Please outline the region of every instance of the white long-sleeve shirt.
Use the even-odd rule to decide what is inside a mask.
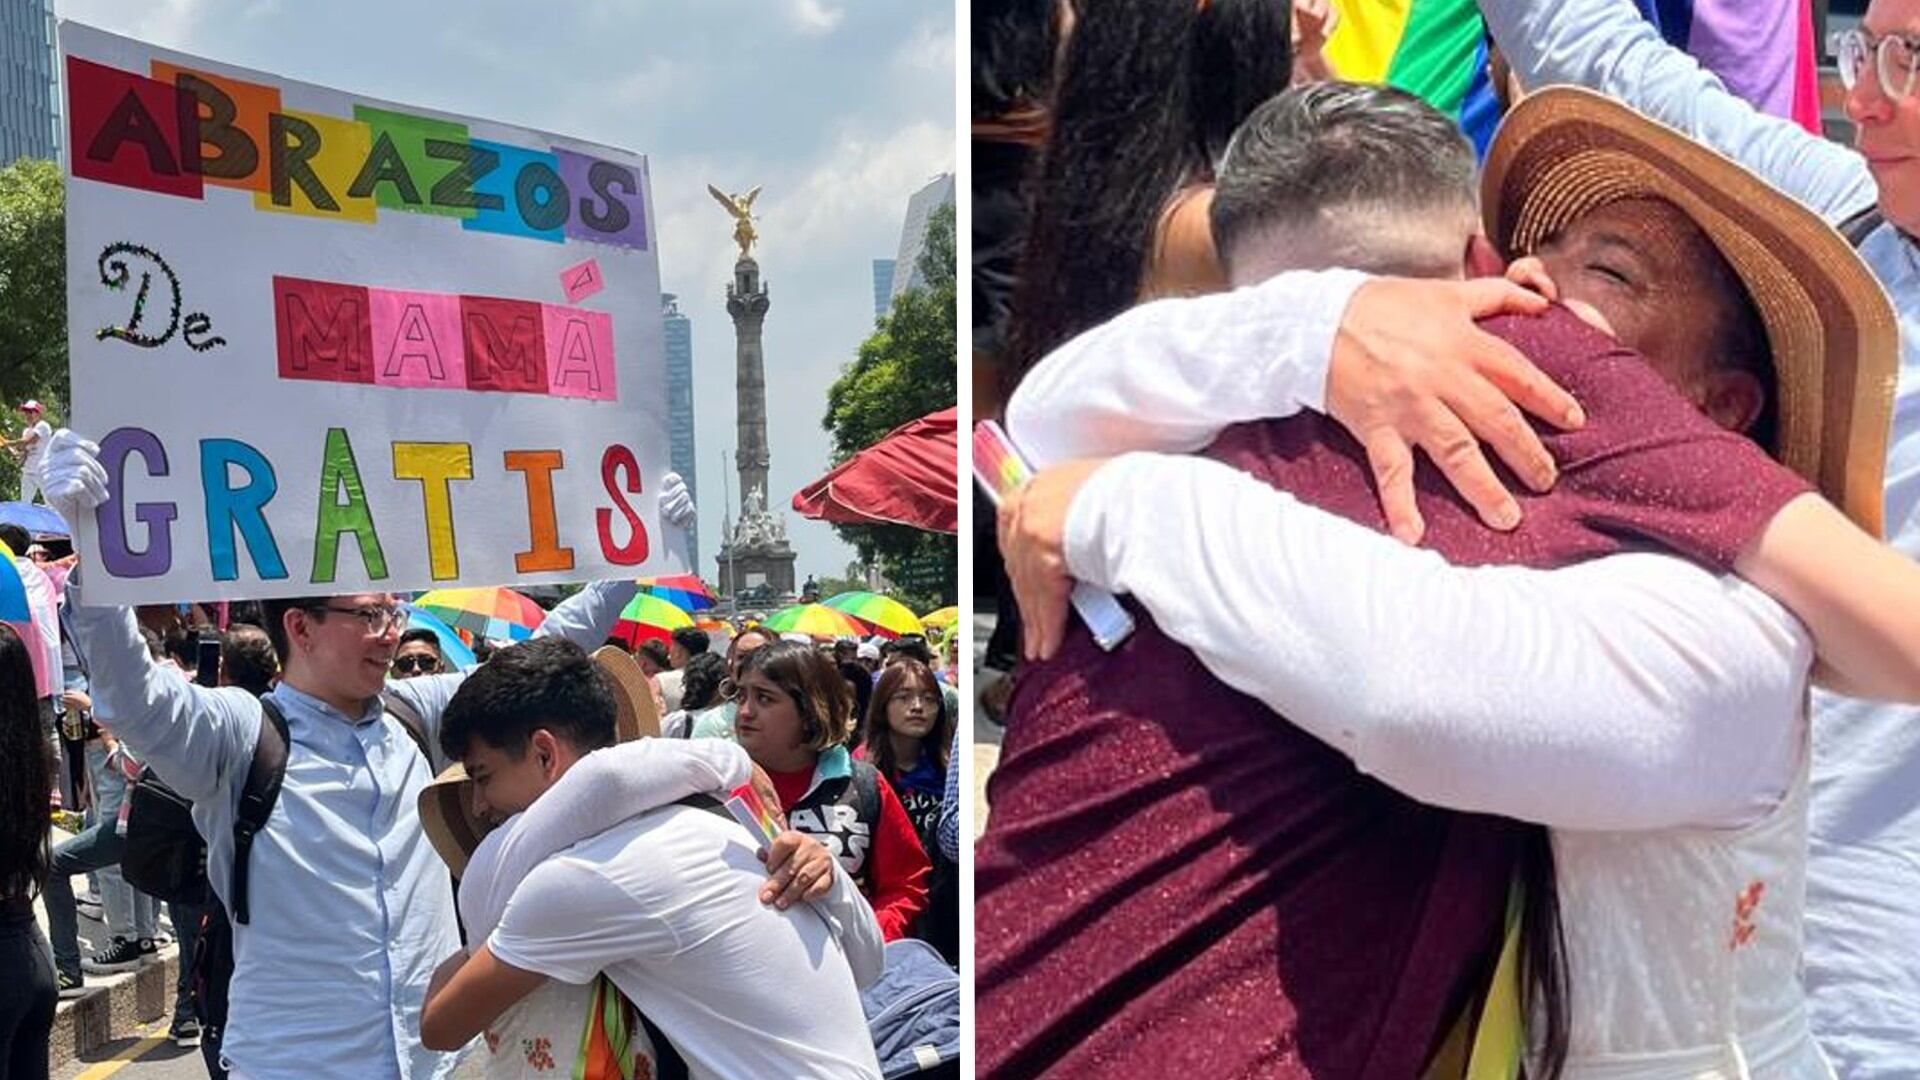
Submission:
[[[1805,970],[1816,1033],[1841,1075],[1852,1077],[1912,1077],[1920,1018],[1920,912],[1911,899],[1920,892],[1920,710],[1816,693],[1813,725],[1812,810]],[[1515,71],[1528,86],[1570,82],[1600,90],[1703,141],[1747,166],[1831,221],[1842,220],[1872,204],[1879,192],[1860,154],[1752,109],[1686,55],[1666,45],[1626,0],[1480,0],[1490,28]],[[1859,251],[1888,293],[1899,319],[1901,355],[1885,479],[1885,524],[1891,545],[1920,558],[1920,251],[1889,223],[1865,239]]]
[[[1663,555],[1618,556],[1552,573],[1516,567],[1463,569],[1302,503],[1215,462],[1139,456],[1109,464],[1078,493],[1068,522],[1068,560],[1075,577],[1136,596],[1160,626],[1231,686],[1260,698],[1404,792],[1437,804],[1506,814],[1561,827],[1625,828],[1747,824],[1770,809],[1790,785],[1799,759],[1799,714],[1812,653],[1805,630],[1773,601],[1744,584]],[[1146,304],[1073,339],[1035,367],[1008,405],[1010,436],[1042,464],[1136,449],[1184,451],[1203,446],[1230,422],[1295,412],[1321,400],[1333,332],[1355,279],[1345,275],[1286,274],[1265,284],[1207,298]]]

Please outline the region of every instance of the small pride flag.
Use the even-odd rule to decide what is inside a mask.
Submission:
[[[726,809],[753,834],[762,846],[770,845],[780,830],[778,821],[750,785],[742,785],[733,789],[725,803]]]

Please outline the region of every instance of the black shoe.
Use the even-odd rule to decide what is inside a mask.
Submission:
[[[157,960],[160,948],[167,944],[169,939],[157,938],[141,938],[137,940],[136,946],[143,961]]]
[[[174,1021],[169,1032],[169,1038],[178,1046],[184,1048],[200,1047],[202,1040],[202,1033],[198,1021],[191,1017],[183,1017]]]
[[[82,970],[88,973],[103,974],[133,970],[141,965],[146,956],[137,942],[123,937],[115,937],[108,948],[82,960]]]
[[[66,972],[57,972],[58,997],[62,1000],[66,1000],[79,997],[86,992],[83,977],[78,974],[70,974]]]

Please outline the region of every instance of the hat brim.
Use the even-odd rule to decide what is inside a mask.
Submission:
[[[434,849],[457,877],[463,875],[474,850],[494,825],[474,812],[471,781],[461,763],[453,763],[425,787],[417,799],[423,831]],[[591,655],[597,667],[607,676],[614,693],[616,740],[626,742],[660,735],[660,717],[645,675],[631,656],[617,647],[603,646]]]
[[[1527,97],[1504,118],[1482,169],[1482,203],[1488,235],[1509,257],[1527,254],[1565,226],[1601,206],[1624,199],[1660,198],[1676,206],[1701,228],[1745,286],[1765,329],[1776,379],[1777,459],[1813,484],[1870,535],[1881,537],[1885,458],[1898,364],[1898,325],[1882,287],[1851,245],[1820,217],[1729,158],[1600,94],[1574,87],[1549,87]]]

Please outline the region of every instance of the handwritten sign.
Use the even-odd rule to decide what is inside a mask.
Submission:
[[[68,99],[68,285],[75,428],[101,442],[111,499],[77,529],[89,563],[88,599],[124,603],[411,590],[453,585],[570,581],[687,569],[663,541],[654,503],[668,459],[658,269],[646,158],[539,132],[389,103],[181,55],[67,22],[59,29]]]

